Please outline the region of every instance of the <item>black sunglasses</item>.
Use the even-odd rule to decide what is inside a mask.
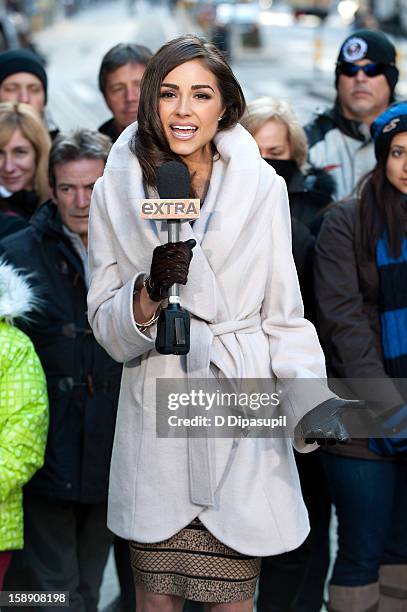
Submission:
[[[363,66],[348,62],[344,62],[338,63],[338,69],[339,73],[344,75],[348,77],[354,77],[361,69],[367,77],[375,77],[384,73],[388,64],[369,63]]]

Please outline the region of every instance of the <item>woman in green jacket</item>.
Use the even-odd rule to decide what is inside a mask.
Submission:
[[[11,559],[12,551],[23,548],[23,520],[22,487],[43,464],[48,422],[48,406],[45,377],[40,362],[28,337],[13,325],[13,321],[24,319],[37,304],[32,290],[27,282],[12,266],[0,261],[0,591],[2,587],[5,574]]]

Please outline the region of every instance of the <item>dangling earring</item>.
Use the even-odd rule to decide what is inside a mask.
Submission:
[[[223,117],[221,115],[219,118],[218,116],[218,121],[221,121]]]

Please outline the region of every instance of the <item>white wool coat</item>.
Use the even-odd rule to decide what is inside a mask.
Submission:
[[[188,357],[159,355],[154,348],[155,329],[149,336],[137,331],[132,311],[133,291],[143,274],[148,273],[154,247],[168,241],[166,223],[140,220],[138,202],[144,195],[140,165],[128,146],[135,129],[134,125],[126,129],[112,148],[103,177],[95,184],[90,213],[89,248],[91,283],[88,299],[89,319],[97,339],[112,357],[124,363],[121,391],[111,467],[108,514],[108,527],[119,536],[141,542],[159,542],[175,534],[197,516],[220,541],[246,555],[276,555],[300,546],[309,531],[307,512],[303,502],[290,438],[250,438],[208,440],[201,467],[191,468],[188,438],[156,438],[155,379],[211,376],[208,365],[215,364],[222,376],[241,378],[304,378],[325,379],[325,362],[314,327],[305,318],[291,248],[289,206],[284,182],[260,156],[255,140],[239,125],[216,135],[215,143],[220,156],[215,157],[209,188],[199,221],[181,224],[181,240],[196,239],[186,287],[181,287],[182,305],[191,313],[191,351]],[[322,382],[312,402],[295,394],[282,406],[292,427],[315,405],[333,396]],[[299,450],[313,450],[308,446],[297,440]]]

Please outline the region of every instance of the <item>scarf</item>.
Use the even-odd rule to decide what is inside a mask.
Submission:
[[[295,172],[299,170],[297,164],[294,160],[288,159],[274,159],[264,158],[266,162],[270,165],[276,170],[277,174],[281,176],[285,181],[288,189],[290,184]]]
[[[392,378],[407,378],[407,237],[402,240],[401,255],[397,258],[391,257],[387,233],[386,231],[376,245],[376,261],[379,277],[379,304],[381,339],[385,371]],[[392,415],[384,421],[384,431],[396,431],[401,435],[397,437],[369,438],[369,448],[375,453],[386,456],[405,456],[407,452],[407,438],[402,436],[406,436],[407,424],[407,403],[394,411]]]
[[[376,245],[376,260],[379,276],[379,304],[381,335],[381,341],[384,359],[384,366],[388,375],[393,378],[407,378],[407,238],[403,239],[400,258],[395,259],[390,254],[387,233],[385,233]]]
[[[90,278],[88,260],[88,255],[87,250],[82,240],[78,234],[70,230],[67,226],[63,224],[62,228],[64,233],[69,239],[75,251],[78,255],[82,263],[83,267],[85,282],[87,289],[89,289],[90,283]]]

